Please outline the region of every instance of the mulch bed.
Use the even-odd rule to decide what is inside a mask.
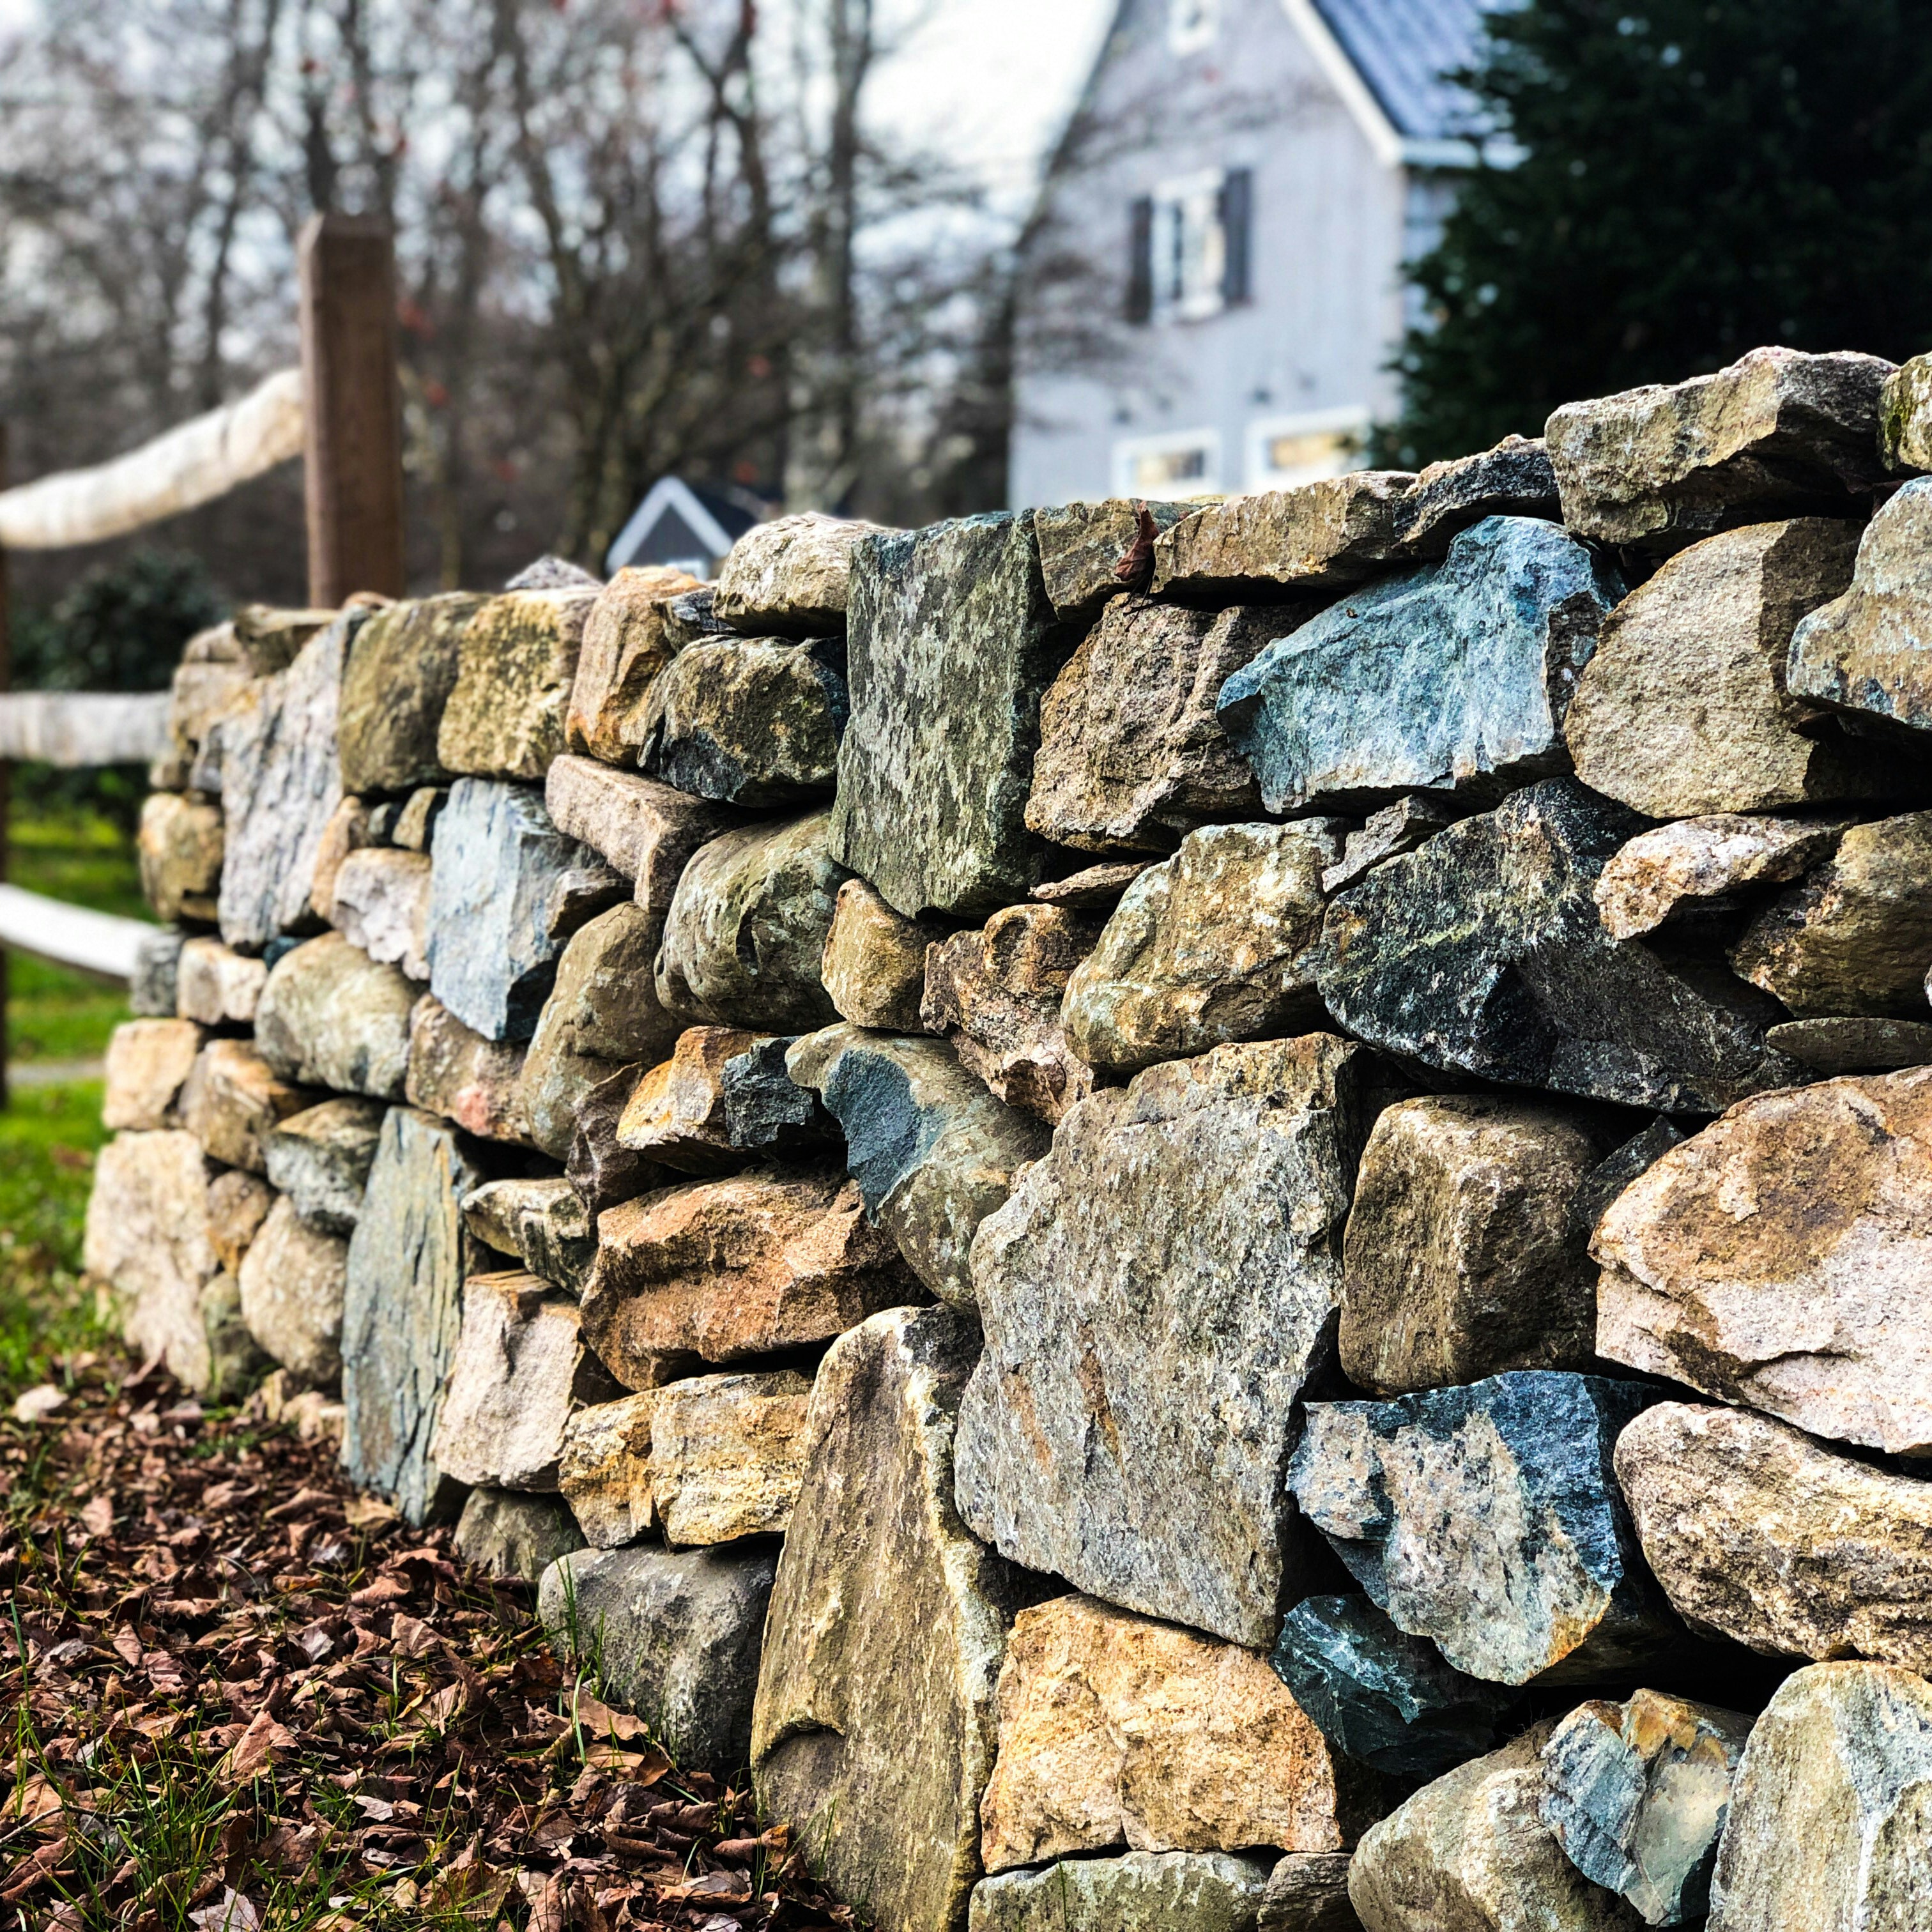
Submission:
[[[532,1618],[530,1586],[494,1581],[454,1559],[448,1530],[412,1531],[345,1485],[331,1445],[202,1407],[159,1375],[117,1387],[128,1365],[82,1360],[66,1404],[39,1423],[0,1422],[0,1459],[11,1498],[0,1542],[0,1578],[11,1594],[4,1633],[8,1759],[0,1768],[0,1923],[153,1932],[434,1924],[526,1927],[532,1932],[740,1932],[740,1928],[852,1927],[854,1915],[814,1882],[783,1826],[762,1830],[745,1789],[674,1767],[634,1719],[608,1709],[551,1651]]]

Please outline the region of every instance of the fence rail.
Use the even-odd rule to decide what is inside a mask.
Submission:
[[[100,765],[150,763],[167,748],[170,697],[166,692],[135,694],[0,692],[0,759],[40,761],[63,769],[82,769]]]
[[[128,981],[135,972],[141,941],[155,928],[142,921],[106,914],[51,899],[10,884],[0,884],[0,945],[14,947],[50,961],[112,980]]]

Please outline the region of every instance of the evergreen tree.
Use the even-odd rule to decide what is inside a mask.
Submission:
[[[1411,464],[1478,451],[1512,431],[1534,436],[1558,404],[1714,370],[1764,343],[1815,351],[1858,348],[1898,360],[1932,346],[1932,0],[1532,0],[1490,16],[1484,64],[1465,80],[1522,156],[1515,167],[1483,166],[1467,178],[1438,248],[1412,268],[1431,319],[1408,334],[1397,364],[1406,378],[1403,417],[1382,439],[1384,457]]]

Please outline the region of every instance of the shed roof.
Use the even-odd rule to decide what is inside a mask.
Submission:
[[[1398,132],[1411,140],[1439,140],[1465,137],[1482,131],[1474,105],[1467,94],[1444,77],[1474,63],[1482,38],[1483,0],[1312,0],[1312,4]]]

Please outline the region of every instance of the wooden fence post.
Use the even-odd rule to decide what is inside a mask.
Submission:
[[[398,373],[393,243],[388,229],[380,220],[331,213],[313,217],[302,231],[299,244],[302,355],[304,381],[306,506],[310,604],[334,608],[358,590],[400,597],[404,589],[400,404]]]

